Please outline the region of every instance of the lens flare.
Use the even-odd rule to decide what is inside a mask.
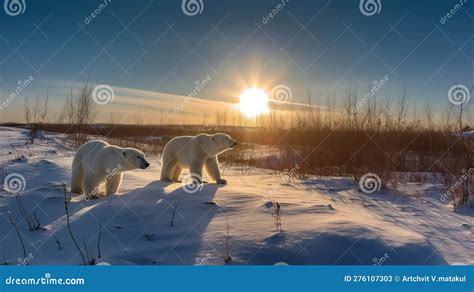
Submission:
[[[268,95],[261,89],[254,87],[243,90],[245,91],[240,95],[240,102],[238,105],[238,109],[245,114],[248,118],[254,118],[260,115],[268,113],[269,109],[268,105],[269,99]]]

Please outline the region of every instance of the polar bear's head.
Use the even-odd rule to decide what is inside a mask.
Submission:
[[[133,148],[123,148],[121,153],[123,159],[121,164],[124,170],[131,170],[141,168],[141,169],[145,169],[150,165],[146,159],[145,160],[145,156],[143,152],[137,149]]]
[[[233,149],[237,146],[237,142],[230,137],[229,135],[221,133],[217,133],[212,135],[204,134],[199,134],[196,138],[204,151],[209,157],[215,156],[229,149]]]

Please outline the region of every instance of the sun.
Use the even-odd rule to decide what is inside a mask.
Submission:
[[[238,109],[243,112],[246,116],[250,118],[254,118],[260,115],[265,114],[269,112],[268,101],[269,103],[269,98],[265,92],[261,89],[255,87],[251,88],[244,89],[244,91],[240,96],[240,102],[238,105]]]

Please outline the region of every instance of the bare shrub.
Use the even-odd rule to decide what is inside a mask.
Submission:
[[[226,229],[227,231],[225,239],[225,247],[224,262],[227,263],[232,261],[232,257],[230,255],[230,227],[228,219],[226,219],[227,229]]]
[[[27,212],[24,206],[19,193],[14,195],[15,196],[20,212],[22,215],[24,219],[27,224],[30,231],[41,230],[39,229],[44,230],[41,226],[40,222],[36,214],[36,211],[33,211],[33,215],[31,215],[31,212]]]
[[[39,130],[41,130],[42,126],[45,122],[48,114],[48,109],[49,95],[47,94],[43,102],[40,102],[39,98],[36,98],[35,104],[31,103],[25,99],[24,102],[24,113],[27,126],[30,131],[29,136],[31,144],[32,142],[33,144]]]
[[[19,241],[21,245],[23,253],[24,258],[28,257],[27,256],[27,254],[23,239],[21,234],[13,218],[11,211],[8,211],[9,219],[10,223],[14,228],[16,232],[19,239]]]
[[[281,204],[276,201],[272,201],[273,210],[272,217],[273,217],[276,229],[279,232],[283,232],[281,220]]]
[[[92,88],[86,83],[78,92],[74,92],[71,90],[67,97],[60,117],[60,121],[65,122],[68,127],[66,133],[71,134],[73,149],[78,147],[87,141],[87,133],[86,129],[92,124],[97,114],[96,104],[92,97]]]

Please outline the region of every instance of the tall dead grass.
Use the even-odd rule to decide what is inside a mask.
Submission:
[[[270,114],[249,120],[240,113],[233,114],[227,111],[215,113],[214,117],[205,116],[201,125],[176,125],[164,124],[154,125],[124,124],[92,124],[96,113],[90,98],[90,89],[86,86],[76,96],[71,93],[67,99],[61,120],[57,123],[42,124],[42,129],[46,131],[65,133],[71,135],[74,139],[76,147],[83,143],[87,137],[107,138],[113,144],[139,148],[150,154],[160,154],[165,144],[173,137],[183,135],[195,135],[201,132],[213,133],[226,132],[241,142],[238,148],[219,157],[222,162],[280,170],[289,169],[298,163],[300,173],[326,175],[351,175],[356,179],[369,171],[378,174],[384,183],[390,182],[392,172],[435,172],[443,174],[446,178],[446,182],[453,182],[467,170],[472,168],[474,145],[473,140],[465,137],[462,133],[470,128],[467,108],[451,106],[442,116],[435,113],[432,105],[427,102],[422,110],[410,105],[408,95],[405,90],[398,99],[387,96],[383,99],[374,95],[368,98],[360,99],[354,90],[349,90],[343,104],[337,107],[334,100],[328,98],[325,105],[317,104],[308,95],[308,104],[296,110],[291,104],[271,104]],[[469,179],[461,184],[461,198],[456,197],[459,206],[468,200],[470,191]],[[453,187],[447,183],[446,189]]]

